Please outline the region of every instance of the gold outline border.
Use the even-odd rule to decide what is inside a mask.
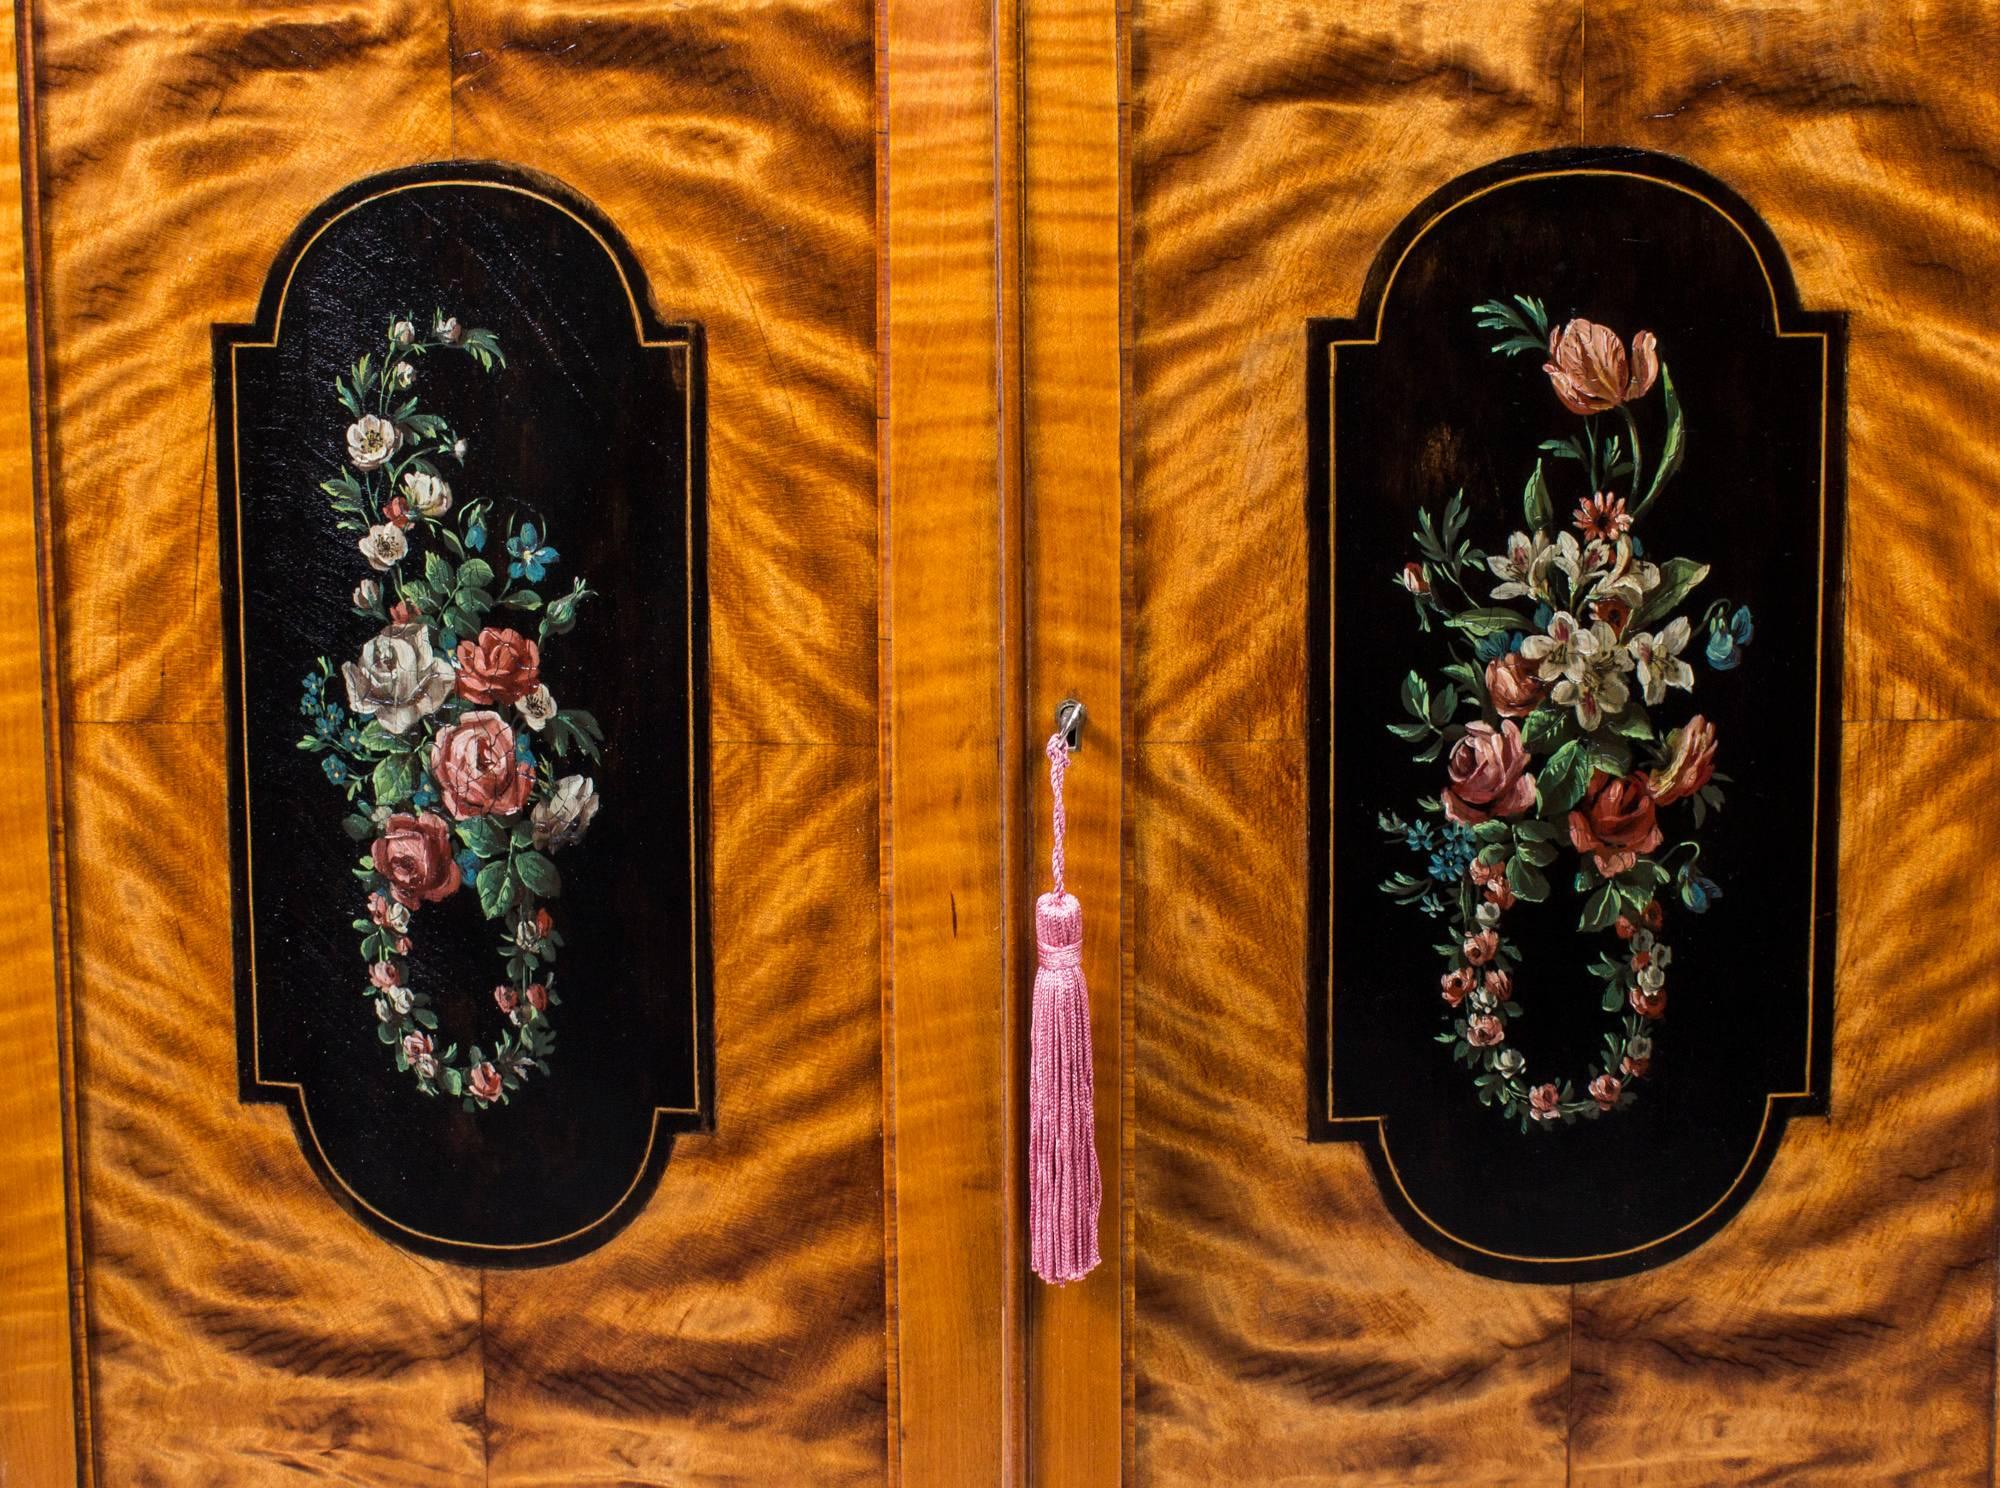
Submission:
[[[1432,1218],[1408,1192],[1386,1139],[1386,1116],[1334,1116],[1334,1060],[1333,833],[1329,826],[1327,850],[1326,1123],[1329,1127],[1374,1124],[1380,1152],[1404,1202],[1430,1229],[1467,1251],[1520,1265],[1569,1265],[1620,1259],[1658,1248],[1704,1224],[1734,1196],[1762,1154],[1776,1100],[1811,1098],[1815,1026],[1814,975],[1816,956],[1825,636],[1827,511],[1826,504],[1830,338],[1826,331],[1784,331],[1777,290],[1755,239],[1730,213],[1703,193],[1685,185],[1638,172],[1605,167],[1581,167],[1528,173],[1488,185],[1436,211],[1413,235],[1397,257],[1377,300],[1373,337],[1363,340],[1330,340],[1326,347],[1328,360],[1327,521],[1328,756],[1332,759],[1336,698],[1332,680],[1335,615],[1336,429],[1334,422],[1337,352],[1340,347],[1379,345],[1390,294],[1407,258],[1430,230],[1450,214],[1497,191],[1532,182],[1572,176],[1617,177],[1677,191],[1709,207],[1745,239],[1769,291],[1774,333],[1778,339],[1817,339],[1820,343],[1819,531],[1815,665],[1813,812],[1809,863],[1808,938],[1803,1089],[1767,1093],[1757,1138],[1730,1186],[1699,1215],[1666,1234],[1625,1249],[1588,1255],[1530,1256],[1492,1250],[1457,1235]],[[1331,822],[1334,771],[1328,768],[1328,803]]]
[[[253,1078],[258,1089],[296,1091],[297,1111],[323,1166],[355,1204],[391,1228],[425,1242],[467,1250],[514,1252],[542,1250],[564,1245],[615,1218],[651,1170],[662,1115],[701,1115],[701,1076],[699,924],[701,893],[697,833],[691,817],[699,802],[695,740],[693,520],[694,476],[692,337],[650,340],[623,261],[597,228],[562,202],[520,184],[470,178],[442,178],[397,184],[354,201],[323,222],[293,254],[280,290],[270,341],[229,341],[233,496],[235,505],[239,695],[243,718],[244,894],[248,925]],[[683,351],[684,556],[687,572],[684,627],[687,637],[690,897],[689,901],[693,1037],[692,1106],[655,1106],[647,1145],[630,1183],[600,1217],[562,1236],[531,1242],[497,1244],[433,1235],[405,1224],[382,1212],[356,1191],[328,1156],[313,1124],[307,1091],[301,1082],[266,1080],[261,1072],[261,1037],[256,965],[257,924],[254,909],[254,879],[249,740],[242,489],[237,354],[242,349],[276,350],[281,338],[285,305],[297,268],[324,232],[364,205],[406,192],[443,187],[474,187],[512,192],[550,205],[585,229],[611,260],[631,309],[636,339],[640,347],[679,348]]]

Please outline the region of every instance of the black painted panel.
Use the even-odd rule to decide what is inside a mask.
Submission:
[[[254,325],[216,327],[221,522],[231,705],[239,1038],[243,1098],[290,1105],[303,1147],[341,1203],[399,1244],[482,1265],[551,1262],[602,1242],[645,1201],[680,1131],[705,1125],[710,1104],[706,897],[706,646],[699,328],[658,322],[631,254],[594,209],[552,181],[502,166],[423,166],[358,183],[312,214],[274,266]]]
[[[1842,318],[1801,312],[1780,250],[1745,204],[1683,163],[1634,152],[1568,152],[1505,162],[1459,181],[1414,212],[1379,256],[1358,318],[1308,329],[1312,825],[1311,1128],[1315,1137],[1366,1141],[1386,1197],[1417,1238],[1474,1270],[1548,1282],[1616,1274],[1667,1260],[1714,1231],[1755,1187],[1791,1113],[1826,1110],[1838,736]],[[1553,543],[1527,593],[1507,593],[1488,558]],[[1603,665],[1544,651],[1571,611]]]

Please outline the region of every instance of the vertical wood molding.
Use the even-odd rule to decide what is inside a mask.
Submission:
[[[1119,1483],[1125,1430],[1125,1299],[1129,1283],[1130,1223],[1121,856],[1125,728],[1122,680],[1121,149],[1119,19],[1115,0],[1026,0],[1022,12],[1023,112],[1022,298],[1028,665],[1023,769],[1030,783],[1030,897],[1046,886],[1049,810],[1040,745],[1059,701],[1075,695],[1090,711],[1083,749],[1068,777],[1069,885],[1086,907],[1085,974],[1091,990],[1097,1145],[1104,1176],[1099,1268],[1080,1284],[1030,1288],[1028,1451],[1032,1481],[1066,1486]]]
[[[1014,486],[1018,326],[1010,223],[1015,157],[1013,14],[1006,0],[887,0],[883,24],[884,205],[880,228],[886,314],[882,350],[882,873],[897,1308],[895,1429],[902,1482],[913,1488],[1021,1481],[1020,1031],[1016,1011],[1020,871],[1009,838],[1019,805],[1020,662],[1017,652],[1020,537]]]
[[[26,264],[32,181],[24,124],[29,114],[26,77],[28,20],[9,2],[0,36],[0,117],[7,122],[0,150],[0,443],[0,590],[14,597],[0,653],[0,855],[0,1031],[0,1248],[0,1483],[52,1485],[77,1482],[80,1440],[72,1335],[60,1009],[49,806],[58,739],[44,693],[47,597],[42,591]]]

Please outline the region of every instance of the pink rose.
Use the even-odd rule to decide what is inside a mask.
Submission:
[[[1441,982],[1443,1000],[1454,1007],[1459,1006],[1472,991],[1476,981],[1476,973],[1469,968],[1459,968],[1442,975]]]
[[[1547,693],[1550,685],[1539,678],[1537,665],[1518,652],[1509,652],[1488,663],[1485,675],[1488,691],[1495,708],[1503,717],[1519,719],[1531,713]]]
[[[394,900],[409,909],[447,897],[461,887],[462,873],[454,858],[449,825],[440,817],[428,812],[415,815],[391,814],[370,850],[374,867],[388,882]],[[398,940],[398,950],[407,950],[406,942]]]
[[[1536,1087],[1529,1092],[1530,1113],[1536,1120],[1549,1121],[1560,1118],[1560,1093],[1553,1083]]]
[[[1601,1110],[1610,1110],[1616,1106],[1622,1090],[1622,1083],[1619,1078],[1607,1072],[1599,1075],[1591,1081],[1588,1087],[1588,1093]]]
[[[414,1031],[404,1036],[402,1046],[407,1062],[422,1077],[433,1078],[437,1075],[439,1067],[433,1052],[434,1044],[430,1035],[420,1031]]]
[[[1481,966],[1492,960],[1497,953],[1499,938],[1495,930],[1485,929],[1465,938],[1462,949],[1466,959],[1473,967]]]
[[[486,627],[475,640],[462,640],[457,648],[458,671],[456,685],[461,696],[476,704],[506,706],[534,691],[539,682],[539,651],[536,641],[526,639],[513,629]]]
[[[512,987],[504,984],[495,987],[494,994],[496,1005],[503,1014],[512,1014],[519,1003],[519,993]]]
[[[468,1071],[467,1078],[472,1094],[482,1102],[492,1102],[500,1097],[503,1087],[502,1077],[494,1064],[489,1061],[480,1063]]]
[[[1664,986],[1649,988],[1636,982],[1629,991],[1628,1000],[1634,1011],[1649,1019],[1656,1019],[1663,1016],[1666,1004],[1667,994]]]
[[[1668,735],[1669,757],[1665,765],[1651,777],[1650,790],[1656,803],[1663,806],[1697,793],[1709,783],[1714,771],[1715,757],[1718,745],[1714,726],[1697,713],[1682,727]]]
[[[454,818],[464,820],[483,815],[505,816],[521,811],[535,782],[533,768],[515,757],[513,731],[496,711],[471,711],[436,733],[429,764],[443,802]]]
[[[548,994],[545,985],[538,983],[529,986],[523,995],[536,1012],[544,1012],[548,1005]]]
[[[1484,991],[1497,1002],[1506,1002],[1511,996],[1511,974],[1503,968],[1493,967],[1484,972]]]
[[[1493,817],[1517,816],[1528,810],[1535,801],[1536,785],[1534,777],[1526,773],[1528,758],[1517,723],[1507,718],[1499,730],[1483,721],[1471,723],[1452,749],[1447,762],[1451,782],[1440,794],[1448,818],[1472,826]]]
[[[1467,1042],[1474,1047],[1490,1047],[1500,1044],[1505,1038],[1505,1025],[1499,1017],[1489,1014],[1480,1014],[1467,1020],[1466,1035]]]
[[[370,980],[372,985],[379,989],[387,989],[401,985],[402,980],[400,968],[394,961],[375,961],[370,968]]]

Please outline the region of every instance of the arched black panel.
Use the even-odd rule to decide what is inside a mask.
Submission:
[[[713,1107],[707,892],[708,721],[701,333],[657,319],[633,255],[596,209],[550,179],[506,166],[447,163],[361,180],[310,214],[273,265],[253,324],[215,327],[219,492],[231,746],[236,966],[241,1097],[287,1105],[303,1148],[337,1200],[396,1243],[461,1262],[545,1264],[602,1244],[642,1205],[666,1165],[675,1132],[703,1128]]]
[[[1802,312],[1780,248],[1745,202],[1686,163],[1642,152],[1592,149],[1509,159],[1456,181],[1411,213],[1376,259],[1357,318],[1308,325],[1310,744],[1309,1130],[1315,1139],[1363,1141],[1384,1195],[1413,1236],[1465,1267],[1497,1276],[1557,1283],[1627,1273],[1681,1254],[1723,1225],[1757,1185],[1791,1115],[1827,1111],[1839,757],[1844,316]],[[1605,663],[1548,649],[1570,610]],[[1506,594],[1509,541],[1543,561],[1541,577]]]

